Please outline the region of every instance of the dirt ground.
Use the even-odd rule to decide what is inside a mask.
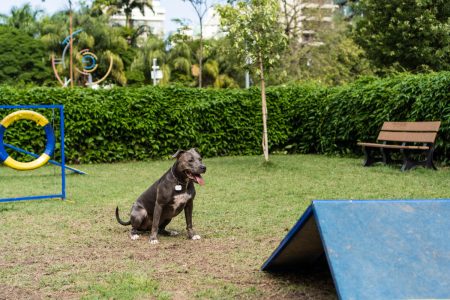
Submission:
[[[27,245],[17,244],[5,249],[0,259],[0,268],[9,274],[0,287],[0,299],[77,299],[90,295],[90,286],[94,282],[100,283],[107,279],[109,274],[124,271],[147,275],[159,284],[158,290],[163,291],[168,299],[190,299],[194,298],[215,299],[335,299],[336,295],[331,278],[327,273],[308,275],[291,274],[285,275],[269,274],[258,270],[267,257],[261,257],[260,253],[268,253],[267,249],[274,249],[273,245],[278,245],[279,240],[247,239],[233,237],[221,238],[204,238],[198,241],[187,240],[183,232],[178,237],[161,237],[159,245],[150,245],[146,234],[136,241],[131,241],[128,237],[128,228],[116,226],[107,229],[107,234],[87,240],[75,235],[67,237],[67,243],[34,244],[32,240]],[[50,234],[48,238],[59,238]],[[88,234],[90,228],[85,228]]]

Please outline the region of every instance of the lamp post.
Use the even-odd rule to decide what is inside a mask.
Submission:
[[[151,76],[153,80],[153,85],[156,86],[157,84],[163,77],[162,71],[161,71],[159,66],[157,64],[157,59],[155,58],[153,58],[153,60]]]
[[[245,87],[246,89],[250,88],[250,76],[248,68],[247,68],[245,72]],[[248,57],[247,56],[246,61],[247,66],[251,65],[252,63],[252,61],[250,57]]]

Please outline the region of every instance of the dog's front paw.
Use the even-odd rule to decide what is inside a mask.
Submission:
[[[197,234],[191,237],[193,238],[190,239],[195,240],[200,240],[201,239],[200,235],[197,235]]]
[[[150,241],[150,244],[154,245],[159,244],[159,240],[155,239],[150,239],[149,243]]]

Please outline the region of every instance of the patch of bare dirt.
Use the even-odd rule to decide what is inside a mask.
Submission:
[[[148,234],[133,242],[128,236],[128,228],[113,227],[101,235],[95,234],[91,237],[68,237],[63,243],[57,242],[44,245],[31,244],[5,250],[7,259],[0,259],[0,266],[4,269],[24,268],[27,273],[18,273],[5,280],[10,283],[0,285],[0,299],[41,299],[46,298],[69,299],[79,298],[86,294],[86,288],[92,280],[100,280],[112,272],[125,272],[136,271],[146,274],[158,282],[161,291],[169,292],[173,299],[191,299],[198,295],[208,299],[217,290],[228,289],[221,293],[228,293],[230,299],[336,299],[336,294],[331,278],[321,275],[291,275],[277,276],[261,272],[260,268],[278,241],[258,239],[245,239],[233,237],[221,238],[204,238],[198,241],[187,240],[183,232],[178,237],[160,237],[160,245],[149,245]],[[12,258],[13,253],[23,253]]]

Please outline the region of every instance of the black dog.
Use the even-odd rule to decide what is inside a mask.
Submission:
[[[125,222],[120,219],[119,215],[118,206],[116,209],[116,218],[119,223],[123,225],[132,225],[131,234],[130,234],[132,241],[139,238],[138,231],[147,231],[151,230],[150,237],[150,244],[158,244],[157,234],[174,235],[178,233],[167,231],[165,228],[171,221],[176,216],[184,209],[185,214],[188,239],[197,240],[201,237],[195,233],[192,227],[192,221],[193,203],[196,193],[193,182],[203,185],[204,181],[201,175],[206,172],[206,166],[202,163],[202,159],[199,153],[194,148],[187,151],[180,150],[172,156],[177,160],[171,168],[158,180],[145,191],[138,198],[131,208],[130,221]]]

